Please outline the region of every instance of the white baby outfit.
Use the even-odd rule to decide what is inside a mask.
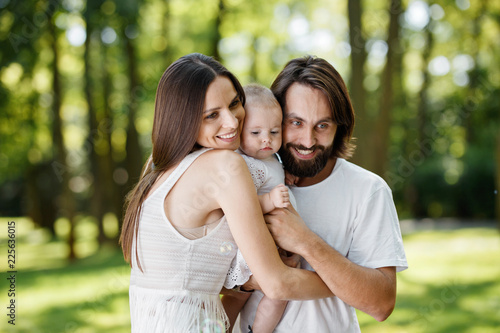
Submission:
[[[277,158],[275,154],[265,159],[257,159],[246,155],[239,150],[238,151],[245,161],[249,170],[258,195],[264,194],[270,192],[275,187],[280,184],[283,184],[285,175],[283,167]]]
[[[257,191],[257,195],[261,195],[269,192],[278,185],[284,183],[284,178],[285,176],[283,166],[278,160],[275,154],[265,159],[257,159],[246,155],[240,150],[236,151],[242,156],[246,163]],[[227,274],[226,280],[224,284],[225,288],[230,289],[242,285],[247,282],[252,274],[240,251],[238,250],[236,255]],[[290,201],[296,208],[294,196],[290,193]]]
[[[175,332],[204,332],[225,331],[228,326],[228,320],[219,297],[219,293],[225,280],[226,274],[236,253],[236,246],[225,217],[204,237],[192,240],[181,235],[167,219],[164,209],[164,201],[170,190],[195,159],[209,149],[203,149],[187,155],[171,175],[143,203],[137,240],[137,250],[143,273],[138,267],[136,259],[136,242],[131,250],[132,265],[129,291],[132,333]]]

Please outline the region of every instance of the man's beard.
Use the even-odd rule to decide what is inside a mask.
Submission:
[[[288,142],[284,147],[282,146],[279,151],[279,155],[286,170],[291,174],[297,177],[303,178],[304,177],[312,177],[318,174],[326,165],[331,155],[333,148],[333,144],[327,147],[319,145],[311,148],[317,151],[317,155],[312,160],[298,160],[290,150],[293,149],[307,150],[311,149],[300,145],[296,145]]]

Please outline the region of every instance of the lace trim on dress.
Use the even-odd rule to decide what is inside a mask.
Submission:
[[[237,254],[234,258],[229,269],[224,283],[224,287],[228,289],[233,289],[234,287],[242,285],[247,282],[252,274],[240,250],[238,248]]]

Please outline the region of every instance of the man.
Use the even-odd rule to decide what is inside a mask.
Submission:
[[[325,60],[309,56],[290,61],[276,79],[271,88],[283,110],[283,144],[279,154],[294,185],[290,188],[296,199],[299,216],[293,209],[277,209],[266,216],[269,228],[278,245],[303,257],[302,268],[315,270],[335,296],[316,300],[290,302],[275,332],[359,332],[360,328],[356,317],[355,308],[362,310],[381,322],[391,314],[395,304],[396,292],[396,272],[407,268],[399,224],[390,189],[380,177],[345,160],[352,155],[354,147],[350,142],[354,126],[354,113],[345,84],[336,70]],[[256,291],[247,303],[241,314],[241,330],[246,333],[253,320],[255,309],[262,294]]]

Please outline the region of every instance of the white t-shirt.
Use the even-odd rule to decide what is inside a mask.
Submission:
[[[343,159],[337,159],[334,169],[328,178],[317,184],[304,187],[290,187],[297,203],[299,213],[309,228],[340,253],[356,264],[371,268],[394,266],[398,272],[408,268],[402,241],[399,223],[390,188],[380,177]],[[290,301],[280,322],[274,332],[360,332],[355,309],[336,297],[332,297],[318,300],[300,301]],[[247,332],[249,323],[253,323],[255,311],[263,293],[255,291],[240,314],[240,325],[242,332]],[[312,270],[308,263],[303,260],[301,267]]]

